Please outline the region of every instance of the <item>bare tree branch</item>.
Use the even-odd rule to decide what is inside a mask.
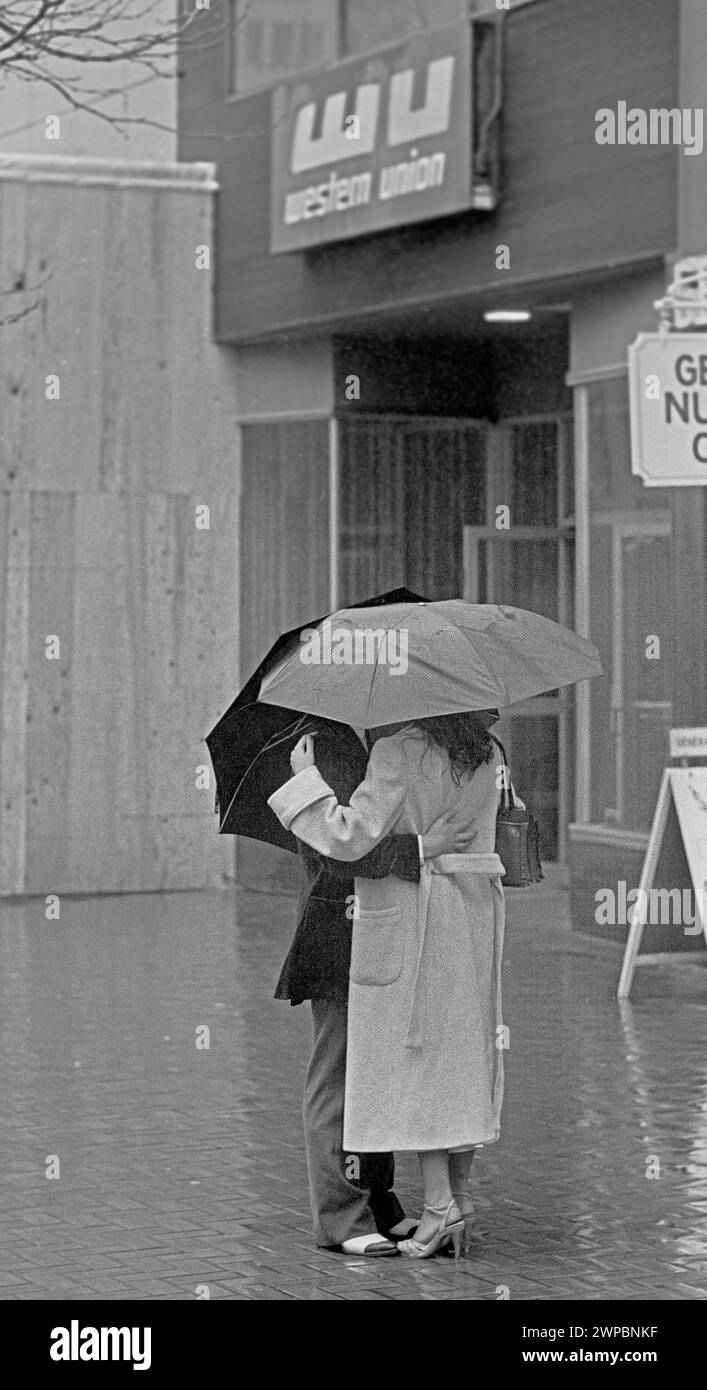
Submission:
[[[147,115],[116,114],[109,108],[131,88],[173,77],[178,46],[189,51],[222,44],[227,23],[226,5],[217,0],[217,12],[197,8],[197,0],[175,0],[172,17],[165,17],[165,0],[0,0],[0,92],[8,79],[41,84],[58,94],[70,109],[91,114],[127,139],[129,127],[143,126],[173,134],[173,127]],[[0,327],[20,322],[40,306],[42,284],[25,287],[21,276],[16,283],[0,291]],[[113,82],[101,81],[97,73],[116,65],[130,65],[138,80],[125,80],[125,69],[115,71]],[[17,307],[9,308],[8,300],[16,301]]]
[[[162,0],[6,0],[0,12],[0,67],[11,71],[15,66],[49,59],[79,65],[102,64],[144,59],[149,56],[156,62],[165,63],[174,56],[177,40],[195,27],[199,12],[195,6],[180,5],[174,19],[164,19]]]
[[[45,85],[61,95],[69,107],[95,116],[127,138],[130,126],[142,125],[170,132],[172,127],[147,115],[132,116],[104,109],[136,84],[124,81],[124,67],[113,87],[100,80],[96,73],[113,65],[130,65],[147,80],[167,80],[174,76],[176,54],[222,46],[229,20],[225,0],[214,0],[216,10],[197,8],[197,0],[173,0],[173,17],[165,17],[165,0],[0,0],[0,91],[6,78]],[[240,20],[246,17],[259,0],[247,0]]]

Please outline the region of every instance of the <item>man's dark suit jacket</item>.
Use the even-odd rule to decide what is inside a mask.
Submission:
[[[352,922],[346,916],[348,897],[350,910],[354,889],[354,877],[381,878],[391,875],[418,883],[420,872],[417,836],[410,834],[390,835],[365,856],[354,863],[334,860],[297,841],[306,878],[299,903],[295,935],[276,988],[275,998],[289,999],[294,1006],[308,999],[330,999],[347,1003],[351,947]],[[355,733],[344,726],[335,731],[329,726],[320,728],[315,737],[315,757],[317,766],[341,804],[348,804],[355,789],[365,777],[367,762],[366,750]]]

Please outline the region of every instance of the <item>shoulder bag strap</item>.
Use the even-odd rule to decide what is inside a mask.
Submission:
[[[503,765],[507,773],[507,778],[504,776],[504,785],[502,789],[501,804],[501,809],[506,810],[512,807],[515,808],[515,801],[513,792],[510,768],[508,764],[504,748],[499,739],[492,734],[488,735],[501,751],[503,761]]]

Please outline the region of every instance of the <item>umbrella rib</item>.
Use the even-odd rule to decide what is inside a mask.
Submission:
[[[376,673],[378,669],[380,654],[380,646],[376,654],[376,658],[374,663],[369,687],[369,691],[366,714],[369,715],[372,705],[373,693],[373,689]],[[387,642],[387,634],[392,629],[385,629],[386,637]],[[364,727],[369,728],[368,721]]]
[[[482,659],[498,686],[502,690],[505,697],[505,701],[499,702],[503,705],[508,706],[509,702],[508,697],[508,689],[507,682],[498,675],[493,663],[489,658],[488,654],[484,653]]]
[[[378,651],[372,674],[369,692],[368,709],[370,711],[373,695],[373,687],[379,664],[379,657],[380,653]],[[407,604],[407,611],[401,616],[409,620],[411,615],[419,605]],[[386,641],[388,634],[392,631],[401,631],[401,626],[386,629]],[[448,624],[450,630],[453,624]],[[434,607],[430,604],[429,607]]]
[[[265,751],[268,751],[269,747],[276,746],[278,742],[286,741],[298,724],[309,716],[299,716],[284,732],[274,743],[270,739],[258,751],[241,778],[224,814],[221,824],[224,824],[229,814],[235,800],[245,780],[254,766]]]
[[[300,655],[301,648],[295,650],[282,659],[281,663],[276,663],[271,670],[262,676],[258,699],[262,693],[263,686],[276,676],[281,677],[288,671],[294,659]]]

